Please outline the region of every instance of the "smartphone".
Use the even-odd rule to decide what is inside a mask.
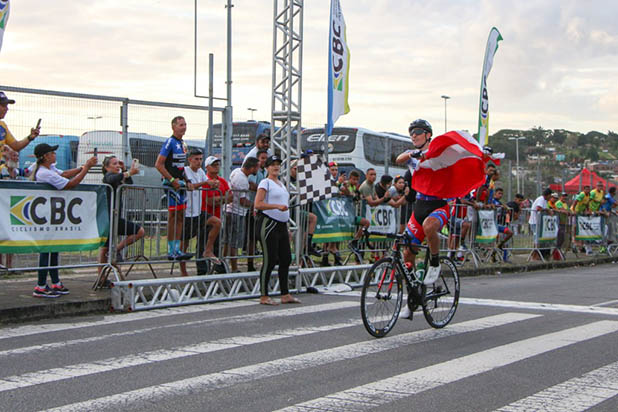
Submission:
[[[42,119],[40,118],[39,118],[36,125],[35,129],[41,128],[40,127]]]
[[[95,147],[93,151],[93,156],[97,157],[98,155],[98,147]]]
[[[139,161],[136,157],[135,159],[134,157],[133,162],[132,168],[139,168]]]

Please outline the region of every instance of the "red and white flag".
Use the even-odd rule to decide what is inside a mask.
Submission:
[[[451,131],[433,138],[430,143],[428,149],[424,154],[423,158],[418,164],[412,178],[412,188],[418,192],[430,196],[434,196],[445,199],[449,198],[462,197],[485,182],[485,166],[483,150],[479,143],[469,133],[462,131]]]

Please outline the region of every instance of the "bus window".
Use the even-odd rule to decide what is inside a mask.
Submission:
[[[385,161],[385,152],[387,144],[386,138],[383,136],[374,135],[369,133],[363,133],[363,146],[365,157],[365,159],[374,165],[384,165]]]
[[[397,140],[391,139],[390,165],[394,167],[402,167],[396,163],[396,159],[399,155],[407,150],[413,150],[414,148],[411,142],[405,142]]]
[[[159,153],[161,149],[162,143],[157,141],[148,140],[141,138],[130,138],[130,146],[131,154],[132,158],[137,158],[141,164],[147,167],[154,167]]]

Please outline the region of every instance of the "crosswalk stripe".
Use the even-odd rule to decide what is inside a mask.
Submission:
[[[513,309],[532,310],[555,311],[569,312],[589,314],[608,315],[618,316],[618,308],[603,307],[600,305],[610,304],[615,301],[606,302],[587,306],[583,305],[556,304],[552,303],[517,301],[492,299],[470,298],[466,298],[460,297],[458,302],[459,304],[498,307]],[[353,291],[340,293],[326,292],[325,294],[344,297],[360,297],[362,291],[357,290]]]
[[[478,331],[538,317],[540,315],[520,313],[507,313],[450,325],[444,329],[429,329],[391,336],[378,340],[374,339],[265,362],[162,384],[55,408],[50,411],[71,411],[117,409],[133,403],[150,402],[175,396],[188,395],[197,391],[201,392],[223,388],[264,378],[315,367],[340,361],[378,353],[418,343],[470,332]]]
[[[604,401],[618,395],[618,361],[590,372],[580,377],[574,378],[544,390],[498,409],[494,412],[522,412],[533,411],[556,412],[578,412],[587,410]]]
[[[228,301],[205,305],[193,305],[162,309],[158,309],[144,312],[136,312],[125,314],[116,314],[103,316],[101,320],[93,321],[66,323],[54,323],[29,325],[12,328],[10,327],[0,329],[0,340],[31,335],[69,330],[81,328],[93,327],[149,319],[186,314],[205,312],[216,310],[239,308],[256,305],[255,301]]]
[[[193,326],[202,324],[215,323],[219,325],[238,322],[250,322],[275,318],[295,316],[349,308],[358,306],[358,304],[353,302],[337,302],[333,303],[298,307],[289,309],[283,309],[272,311],[261,312],[253,314],[239,315],[227,317],[223,317],[163,325],[108,334],[85,338],[30,346],[0,351],[0,358],[15,355],[22,355],[34,352],[41,352],[69,346],[90,343],[112,338],[117,338],[123,336],[130,336],[149,332],[160,329]]]
[[[599,321],[593,323],[515,342],[409,372],[332,394],[279,410],[278,412],[319,411],[345,410],[362,411],[385,405],[412,395],[523,360],[560,348],[618,331],[618,321]]]

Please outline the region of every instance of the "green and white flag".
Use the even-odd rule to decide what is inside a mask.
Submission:
[[[9,0],[0,0],[0,51],[2,47],[3,38],[5,29],[8,22],[9,17],[10,7]]]
[[[488,132],[489,112],[487,83],[487,79],[493,65],[494,56],[498,48],[498,42],[503,39],[499,31],[494,27],[493,27],[490,32],[486,47],[481,83],[480,94],[479,112],[478,131],[478,138],[481,145],[488,145]]]

